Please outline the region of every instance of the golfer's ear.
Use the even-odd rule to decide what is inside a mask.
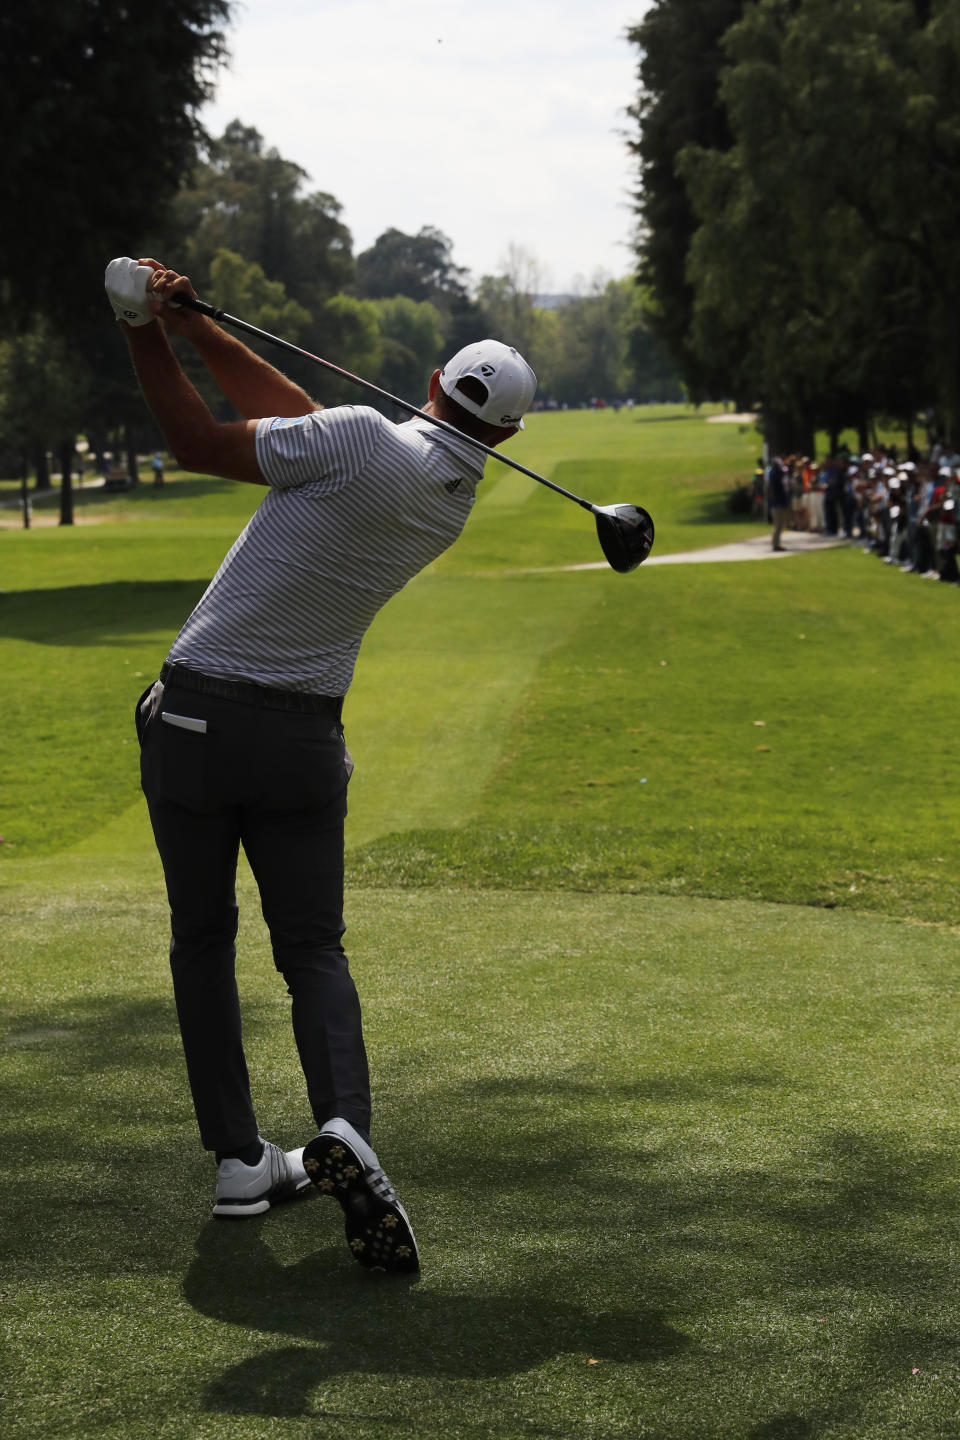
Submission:
[[[431,375],[428,387],[428,401],[432,402],[435,398],[440,388],[440,379],[441,371],[439,368],[434,370],[433,374]]]

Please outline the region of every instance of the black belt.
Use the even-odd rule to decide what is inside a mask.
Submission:
[[[216,677],[182,666],[163,662],[159,677],[163,684],[236,702],[301,713],[331,715],[339,722],[344,698],[281,689],[249,682]]]

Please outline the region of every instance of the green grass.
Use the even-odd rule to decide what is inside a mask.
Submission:
[[[3,676],[0,1086],[5,1112],[0,1432],[6,1437],[529,1437],[773,1440],[958,1437],[956,1035],[955,590],[902,576],[852,550],[772,563],[569,573],[553,567],[598,558],[589,516],[492,466],[464,540],[377,618],[345,714],[357,771],[351,789],[347,943],[363,1000],[376,1085],[375,1141],[412,1214],[425,1259],[420,1283],[397,1285],[359,1271],[343,1245],[336,1208],[314,1195],[240,1227],[210,1222],[211,1169],[196,1140],[166,972],[163,884],[137,786],[131,710],[258,495],[244,487],[187,479],[102,503],[97,524],[0,534],[0,648]],[[592,499],[636,499],[653,510],[663,553],[756,533],[724,516],[722,497],[753,464],[756,436],[699,419],[604,413],[536,417],[511,453]],[[261,1130],[290,1146],[310,1127],[282,992],[246,868],[241,871],[240,985]]]
[[[956,936],[884,919],[785,907],[628,896],[363,892],[351,901],[351,951],[365,1003],[379,1094],[378,1134],[415,1219],[425,1258],[420,1283],[395,1285],[359,1271],[343,1245],[337,1210],[317,1195],[235,1228],[206,1219],[211,1170],[196,1146],[160,949],[163,903],[143,872],[123,863],[100,885],[75,862],[25,861],[7,921],[20,964],[2,1049],[9,1189],[4,1230],[5,1436],[382,1436],[937,1436],[955,1434],[957,1191],[953,1116]],[[282,998],[247,883],[240,977],[261,1127],[291,1145],[308,1127]]]
[[[467,824],[399,826],[360,849],[353,863],[374,882],[492,884],[651,890],[865,908],[927,920],[954,921],[960,827],[949,781],[955,750],[956,688],[949,663],[958,618],[956,591],[900,576],[859,551],[841,550],[774,564],[708,565],[648,570],[636,586],[605,573],[550,578],[550,607],[530,606],[546,622],[545,649],[532,686],[519,698],[497,762]],[[497,581],[496,604],[523,616],[531,582]],[[485,654],[478,634],[477,688],[495,684],[499,660]],[[460,625],[488,612],[477,584]]]

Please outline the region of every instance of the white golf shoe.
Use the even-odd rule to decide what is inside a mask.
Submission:
[[[307,1175],[317,1189],[337,1200],[344,1212],[346,1237],[354,1258],[365,1267],[393,1272],[416,1272],[419,1268],[418,1249],[408,1217],[374,1152],[347,1120],[336,1117],[326,1123],[317,1137],[308,1143],[303,1153],[303,1164]]]
[[[238,1159],[223,1159],[218,1169],[214,1215],[219,1217],[244,1218],[264,1213],[274,1203],[291,1198],[311,1182],[303,1166],[303,1148],[285,1152],[272,1143],[263,1141],[263,1155],[257,1165],[249,1166]]]

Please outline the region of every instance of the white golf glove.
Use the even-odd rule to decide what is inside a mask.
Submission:
[[[107,296],[118,320],[122,320],[132,327],[138,327],[151,322],[155,317],[151,309],[146,289],[147,282],[153,273],[151,267],[140,265],[130,257],[113,259],[106,268],[105,285]]]

